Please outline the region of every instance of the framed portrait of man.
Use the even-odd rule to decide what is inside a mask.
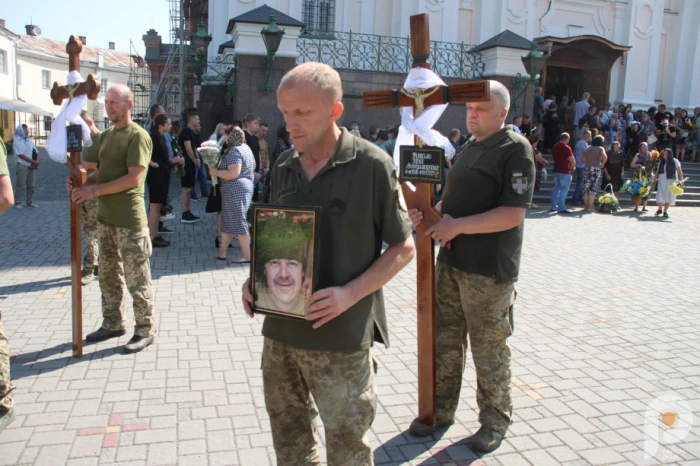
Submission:
[[[264,204],[251,206],[253,223],[252,234],[251,289],[254,298],[253,312],[295,319],[304,319],[309,301],[316,285],[320,212],[320,207],[290,206]]]

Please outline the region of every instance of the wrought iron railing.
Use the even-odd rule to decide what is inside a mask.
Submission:
[[[309,61],[318,61],[339,69],[402,73],[407,73],[411,66],[410,39],[406,38],[349,32],[316,32],[310,31],[301,36],[297,41],[297,50],[299,54],[297,65]],[[479,79],[483,77],[484,63],[480,52],[472,52],[474,46],[461,43],[431,41],[431,51],[430,62],[433,70],[441,77],[464,79]]]

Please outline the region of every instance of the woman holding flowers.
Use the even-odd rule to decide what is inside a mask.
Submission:
[[[683,179],[683,173],[681,168],[681,164],[675,157],[672,149],[664,149],[655,178],[658,182],[657,197],[658,208],[654,216],[663,215],[664,218],[669,218],[668,212],[669,206],[675,205],[676,196],[671,190],[671,186],[679,181],[679,179]]]
[[[652,163],[652,158],[648,148],[648,144],[646,142],[642,142],[639,146],[639,152],[634,157],[630,165],[631,168],[637,173],[646,173],[643,181],[648,181],[648,177],[651,173]],[[642,205],[642,212],[647,212],[647,205],[650,193],[650,189],[645,195],[633,195],[632,199],[635,205],[633,211],[639,211],[640,202]]]
[[[210,168],[211,175],[218,177],[222,200],[221,221],[221,239],[217,259],[226,260],[227,249],[235,234],[240,244],[242,258],[233,260],[234,263],[249,263],[251,255],[249,230],[246,216],[252,200],[253,192],[253,173],[255,169],[255,161],[252,151],[245,143],[245,136],[241,128],[235,127],[229,131],[226,142],[228,150],[218,168]]]
[[[602,177],[602,172],[601,167],[605,165],[607,157],[604,147],[604,139],[602,135],[598,135],[593,138],[592,145],[584,151],[582,160],[585,166],[584,171],[584,182],[583,186],[584,202],[584,209],[588,212],[592,212],[595,199],[597,193],[600,189]]]

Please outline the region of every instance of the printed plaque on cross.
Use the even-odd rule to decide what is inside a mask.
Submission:
[[[81,271],[81,205],[70,200],[70,226],[72,303],[72,348],[74,357],[82,357],[82,294]],[[96,75],[90,74],[85,82],[66,85],[55,82],[49,96],[55,105],[61,105],[64,99],[71,101],[77,96],[86,96],[91,100],[96,100],[100,92],[100,84]],[[54,125],[53,131],[66,130],[66,141],[71,143],[66,149],[70,151],[69,164],[70,175],[74,187],[81,187],[86,181],[86,172],[81,166],[80,144],[82,137],[79,126],[69,126],[64,129]],[[80,71],[80,55],[83,45],[80,39],[72,34],[66,46],[69,64],[69,73]]]
[[[440,220],[441,214],[433,207],[433,184],[442,180],[442,149],[428,146],[420,137],[414,136],[414,146],[400,147],[401,158],[399,168],[403,194],[408,207],[423,211],[423,220],[417,229],[417,318],[418,358],[418,418],[424,424],[433,425],[435,421],[435,268],[434,242],[431,237],[424,235],[425,231]],[[427,88],[415,88],[407,86],[399,90],[389,90],[364,93],[364,109],[377,109],[397,107],[412,110],[412,116],[402,118],[401,131],[415,132],[410,128],[420,126],[418,118],[433,106],[461,103],[489,101],[488,81],[472,81],[447,86],[442,84],[432,85]],[[428,59],[430,55],[429,23],[427,14],[410,16],[412,69],[421,68],[430,70]],[[427,134],[431,128],[424,128],[422,134]]]

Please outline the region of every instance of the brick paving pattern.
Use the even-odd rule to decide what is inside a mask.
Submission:
[[[700,292],[700,248],[695,246],[700,235],[700,208],[672,208],[670,221],[629,214],[554,216],[542,211],[529,211],[512,340],[514,422],[500,449],[482,458],[460,442],[478,429],[473,364],[467,366],[457,424],[426,439],[412,438],[406,431],[417,410],[414,263],[384,287],[393,347],[373,349],[378,362],[379,407],[370,436],[377,464],[470,465],[700,464]],[[204,202],[193,203],[193,212],[205,219],[196,225],[170,224],[175,230],[170,248],[155,250],[152,257],[157,335],[155,345],[136,355],[123,355],[119,349],[132,335],[86,347],[81,361],[71,357],[68,203],[63,189],[64,168],[46,160],[38,175],[37,209],[10,210],[0,218],[0,304],[11,345],[17,419],[0,436],[0,465],[263,465],[276,463],[262,394],[260,318],[248,319],[242,311],[240,287],[247,275],[248,267],[216,261],[214,217],[203,213]],[[652,400],[669,392],[685,400],[696,415],[694,425],[679,444],[660,445],[655,457],[644,458],[645,413]],[[96,281],[84,288],[84,334],[95,329],[101,322],[99,285]],[[180,191],[174,184],[170,194],[175,201]],[[130,301],[126,315],[133,327]]]

